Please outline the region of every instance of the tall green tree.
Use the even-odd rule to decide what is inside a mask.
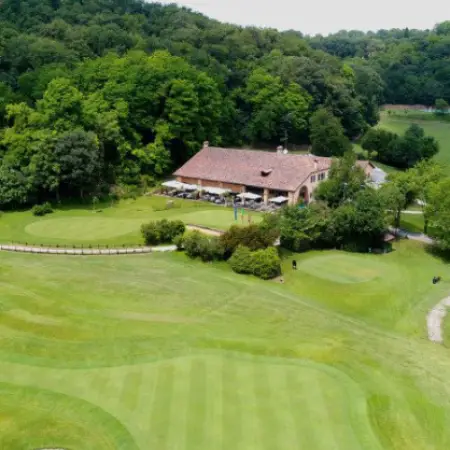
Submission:
[[[446,178],[431,185],[429,189],[429,193],[428,202],[426,206],[426,214],[428,219],[431,236],[436,239],[441,247],[446,250],[450,250],[450,197],[448,193],[450,189],[450,179]]]
[[[63,134],[55,143],[54,153],[60,179],[60,189],[67,189],[69,193],[77,191],[82,199],[85,192],[94,187],[100,180],[100,174],[101,160],[99,152],[99,146],[95,134],[81,130],[76,130]]]
[[[445,100],[441,98],[437,99],[436,99],[434,106],[436,111],[436,114],[440,115],[445,114],[448,112],[449,106],[448,102]]]
[[[348,151],[343,158],[338,159],[333,162],[329,172],[328,178],[319,184],[314,194],[316,200],[324,201],[330,208],[335,208],[349,200],[352,200],[358,192],[365,188],[366,176],[364,172],[360,167],[356,165],[356,156],[352,151]]]
[[[409,170],[412,184],[413,184],[413,189],[417,198],[420,202],[424,219],[424,228],[423,233],[428,234],[430,216],[429,218],[429,211],[426,206],[430,202],[431,188],[445,178],[444,168],[439,164],[433,161],[427,160],[423,160],[417,164],[414,168]]]
[[[330,112],[327,109],[323,108],[316,111],[312,116],[310,120],[310,138],[312,145],[312,153],[319,156],[341,156],[346,152],[351,149],[351,144],[349,140],[344,134],[344,130],[339,120]]]

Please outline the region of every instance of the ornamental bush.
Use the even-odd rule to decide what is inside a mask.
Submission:
[[[169,221],[167,219],[163,219],[157,223],[159,228],[160,238],[160,242],[172,242],[176,236],[181,235],[185,232],[185,226],[183,222],[179,220]]]
[[[160,243],[161,242],[160,229],[159,224],[156,222],[149,222],[151,223],[143,224],[141,227],[141,232],[144,238],[146,246],[147,245],[156,245]]]
[[[186,253],[191,259],[199,258],[203,261],[206,262],[223,259],[224,252],[218,237],[212,236],[208,236],[196,230],[183,235],[183,246]]]
[[[173,240],[173,244],[176,245],[178,251],[180,251],[183,249],[184,245],[184,235],[177,235]]]
[[[262,279],[266,280],[274,278],[281,274],[281,261],[278,254],[277,250],[273,247],[269,247],[269,248],[261,250],[256,251],[251,254],[252,264],[252,274]]]
[[[240,274],[252,274],[252,254],[249,248],[243,246],[239,246],[235,251],[229,260],[229,263],[233,271]]]
[[[157,245],[163,243],[168,243],[173,242],[176,237],[183,234],[185,231],[185,226],[183,222],[179,220],[171,221],[166,220],[168,219],[163,219],[159,221],[155,221],[142,225],[141,232],[144,238],[146,245]]]
[[[32,209],[32,214],[35,216],[43,216],[48,214],[53,213],[53,209],[50,203],[48,202],[43,203],[45,204],[39,205],[34,205]]]
[[[239,245],[247,247],[252,251],[266,248],[274,243],[277,235],[277,230],[269,230],[262,226],[253,224],[245,227],[235,225],[230,227],[220,238],[227,259],[232,255]]]
[[[248,248],[240,245],[229,260],[229,264],[234,272],[242,274],[251,274],[265,280],[274,278],[281,274],[281,262],[276,248],[272,247],[255,251],[253,252]]]

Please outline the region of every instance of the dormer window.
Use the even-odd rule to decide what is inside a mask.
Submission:
[[[265,177],[269,176],[272,172],[272,169],[263,169],[265,170],[261,170],[261,176]]]

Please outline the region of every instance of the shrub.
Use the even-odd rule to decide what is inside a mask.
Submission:
[[[242,274],[252,274],[265,280],[273,278],[281,274],[281,262],[277,251],[274,247],[258,250],[253,252],[245,246],[239,246],[229,260],[229,264],[234,272]]]
[[[203,261],[206,262],[223,259],[223,249],[218,238],[214,236],[208,236],[196,230],[195,231],[185,234],[183,238],[183,246],[187,255],[191,258],[199,258]]]
[[[142,225],[141,230],[142,234],[147,245],[156,245],[162,243],[167,243],[171,242],[178,236],[183,234],[185,230],[185,226],[183,222],[178,220],[173,221],[169,221],[166,219],[161,220]]]
[[[176,220],[172,221],[165,221],[164,226],[163,228],[161,224],[162,230],[161,228],[162,237],[166,239],[167,242],[171,242],[176,236],[183,235],[186,229],[184,223],[180,220]]]
[[[200,256],[201,252],[201,244],[202,236],[199,231],[196,230],[191,232],[187,233],[183,236],[183,246],[186,253],[190,258],[196,258]]]
[[[265,213],[260,224],[258,224],[259,228],[265,233],[271,233],[271,239],[273,238],[272,244],[278,236],[280,231],[280,226],[281,216],[280,211],[273,213]]]
[[[239,246],[233,254],[229,260],[229,263],[233,271],[240,274],[252,274],[252,255],[250,249],[244,246]]]
[[[184,235],[181,234],[176,236],[175,237],[173,240],[174,245],[176,245],[178,251],[180,251],[183,249],[184,243]]]
[[[261,250],[256,251],[251,254],[252,264],[252,273],[256,276],[265,280],[271,279],[276,277],[281,274],[281,261],[278,254],[277,250],[273,247],[269,247],[269,248]]]
[[[254,224],[244,227],[235,225],[230,227],[220,238],[225,253],[225,257],[228,258],[232,255],[239,245],[247,247],[252,251],[266,248],[274,243],[276,236],[276,230],[269,232],[265,226],[264,227]]]
[[[144,238],[146,245],[156,245],[160,243],[161,242],[160,231],[160,227],[158,223],[159,222],[151,222],[147,224],[143,224],[141,227],[141,232]]]
[[[43,216],[54,212],[53,211],[51,204],[48,202],[43,203],[45,204],[39,205],[34,205],[32,209],[32,214],[35,216]]]

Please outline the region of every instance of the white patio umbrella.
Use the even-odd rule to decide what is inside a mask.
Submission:
[[[181,188],[187,191],[194,191],[198,189],[198,186],[193,184],[188,184],[180,183],[182,184]]]
[[[225,189],[216,187],[204,187],[203,190],[207,193],[214,195],[217,195],[221,196],[227,194],[231,192],[229,189]]]
[[[167,181],[163,183],[162,182],[162,186],[167,187],[173,189],[181,189],[183,184],[175,180],[169,180],[171,181]]]
[[[280,196],[272,198],[269,201],[273,203],[280,204],[284,203],[288,201],[288,198],[287,198],[283,196]]]
[[[242,199],[255,200],[262,198],[260,197],[262,196],[249,192],[245,192],[238,195],[238,197]]]

